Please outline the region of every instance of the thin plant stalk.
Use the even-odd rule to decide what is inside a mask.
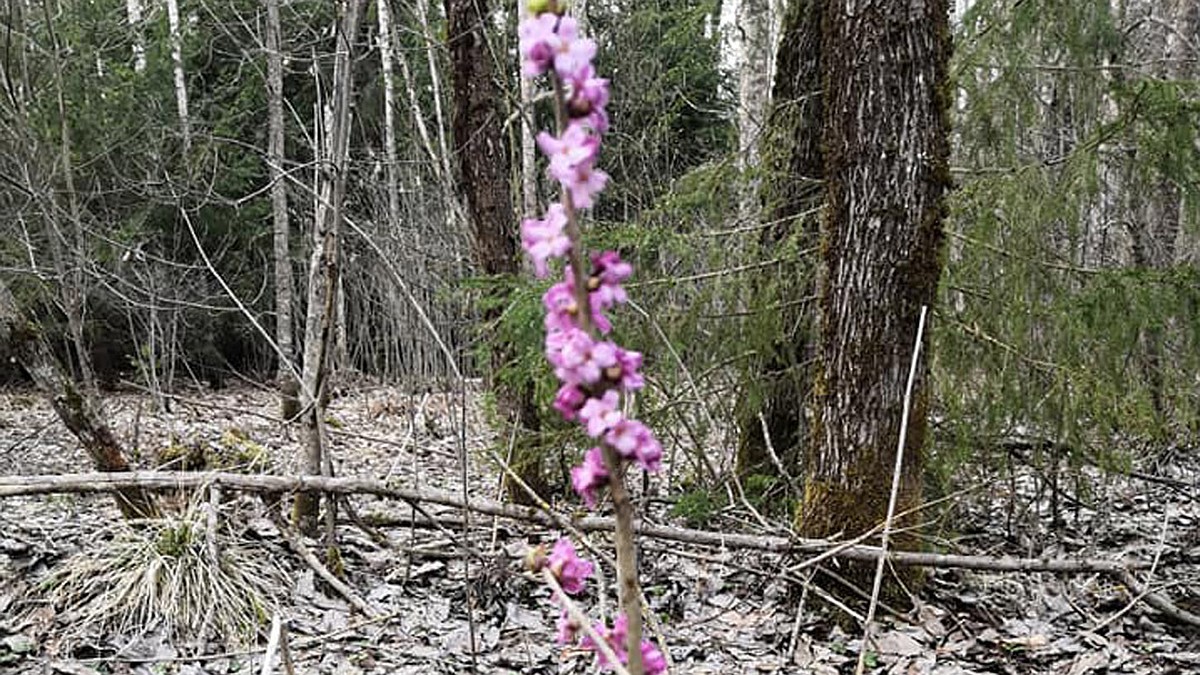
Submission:
[[[637,553],[634,530],[632,501],[625,482],[626,464],[620,455],[606,443],[602,447],[604,461],[610,477],[609,492],[613,502],[615,521],[615,542],[618,601],[627,621],[626,647],[627,655],[626,667],[631,675],[643,675],[644,671],[641,648],[643,629],[640,585],[638,576]],[[571,243],[568,260],[573,280],[574,301],[579,310],[577,318],[580,328],[595,338],[599,335],[591,320],[588,280],[578,217],[570,192],[560,187],[561,199],[567,220],[564,230]],[[560,78],[551,70],[550,79],[553,87],[557,128],[560,135],[565,132],[567,115],[565,93]]]

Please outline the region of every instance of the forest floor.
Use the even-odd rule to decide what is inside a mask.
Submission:
[[[472,656],[464,563],[453,541],[461,530],[407,525],[414,515],[407,505],[371,497],[352,498],[357,511],[380,525],[389,542],[382,544],[348,521],[338,526],[346,580],[379,614],[367,620],[321,581],[288,546],[259,499],[227,495],[220,508],[221,548],[272,567],[267,613],[286,618],[297,673],[594,673],[589,654],[553,645],[556,612],[544,588],[520,572],[520,561],[530,544],[553,541],[559,534],[526,523],[475,516],[469,571],[476,647]],[[943,675],[978,673],[1200,673],[1200,643],[1196,629],[1171,623],[1104,576],[932,570],[911,611],[881,611],[869,672]],[[930,519],[931,548],[951,553],[1156,560],[1149,582],[1185,608],[1200,606],[1200,505],[1186,485],[1200,485],[1200,466],[1193,452],[1137,468],[1177,482],[1172,485],[1077,468],[1053,482],[1031,464],[1015,460],[999,468],[973,467],[955,480],[968,489]],[[862,638],[860,630],[843,630],[844,616],[817,598],[834,583],[826,574],[787,573],[807,557],[642,540],[645,591],[677,673],[851,673]],[[121,536],[113,501],[102,495],[7,498],[0,502],[0,673],[258,673],[267,626],[249,646],[207,635],[172,638],[162,622],[108,629],[76,608],[53,603],[44,582],[52,573]],[[338,475],[393,480],[401,486],[460,491],[454,397],[373,388],[334,400],[330,412]],[[141,449],[143,468],[166,447],[263,448],[277,473],[293,471],[297,433],[270,419],[277,407],[270,393],[245,388],[195,393],[172,403],[172,413],[157,412],[148,395],[110,394],[106,403],[113,426],[128,446]],[[43,402],[29,391],[0,393],[0,475],[63,473],[87,468],[86,457]],[[480,396],[467,397],[466,434],[472,495],[499,498],[496,469],[486,451],[495,440],[484,422]],[[643,501],[647,520],[674,525],[667,482],[682,484],[685,476],[669,473],[652,481]],[[747,508],[716,508],[704,528],[762,533]],[[426,514],[454,522],[459,511],[429,506]],[[1062,523],[1050,526],[1056,499]],[[564,499],[559,508],[568,514],[577,507]],[[591,535],[602,548],[606,536]]]

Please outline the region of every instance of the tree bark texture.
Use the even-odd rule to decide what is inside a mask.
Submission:
[[[65,371],[54,355],[39,326],[25,318],[7,286],[0,282],[0,341],[8,344],[10,352],[15,355],[38,389],[50,402],[57,415],[70,432],[80,441],[96,469],[103,472],[127,472],[131,469],[113,432],[107,425],[99,408],[89,392],[81,389]],[[126,518],[151,517],[157,514],[156,504],[152,496],[140,488],[128,487],[114,491],[115,502]]]
[[[824,92],[823,133],[826,208],[822,225],[820,370],[814,383],[817,417],[811,435],[804,500],[799,515],[801,531],[807,536],[856,535],[877,526],[885,517],[900,428],[908,370],[921,307],[933,305],[942,264],[943,196],[949,184],[947,128],[949,32],[947,0],[905,0],[883,3],[866,0],[824,2],[822,47]],[[916,379],[897,509],[904,512],[920,502],[922,453],[926,440],[929,392],[927,360],[923,360]],[[901,537],[895,542],[902,547],[913,539]]]
[[[822,100],[820,38],[821,0],[792,0],[784,17],[783,32],[776,60],[777,68],[771,105],[760,146],[763,176],[759,194],[765,220],[772,224],[759,239],[765,257],[775,255],[790,240],[803,249],[813,246],[818,238],[815,212],[822,199],[823,159],[821,149]],[[768,439],[787,471],[799,470],[806,437],[805,407],[809,405],[809,369],[803,365],[812,359],[815,328],[812,305],[804,300],[813,294],[815,271],[810,263],[803,261],[780,267],[776,277],[759,282],[759,294],[775,298],[787,308],[780,310],[781,324],[769,356],[754,365],[759,392],[739,400],[738,415],[741,432],[738,454],[738,468],[740,474],[777,474],[767,444]],[[760,413],[765,421],[768,438],[764,436]]]
[[[285,419],[293,418],[299,411],[299,384],[294,376],[293,309],[294,288],[290,252],[290,229],[287,190],[283,166],[286,154],[283,103],[283,62],[279,0],[267,0],[266,46],[268,79],[268,165],[270,175],[273,225],[273,252],[276,320],[275,325],[276,342],[279,349],[277,373],[277,383],[280,389],[281,416]]]
[[[491,4],[486,0],[445,0],[453,80],[452,153],[457,162],[457,183],[464,194],[472,233],[472,254],[481,271],[490,277],[515,276],[520,272],[511,180],[510,155],[501,104],[505,93],[498,84],[491,51],[486,41],[485,27],[491,19]],[[503,364],[515,358],[515,346],[506,340],[492,339],[490,362],[485,367],[501,419],[517,427],[517,441],[510,463],[522,479],[536,491],[545,496],[546,488],[540,453],[528,437],[538,426],[538,416],[533,399],[532,382],[508,386],[493,376]],[[499,319],[502,307],[485,312],[483,320],[488,325]],[[510,484],[509,494],[519,500],[527,499],[522,489]]]
[[[313,247],[309,269],[304,351],[301,392],[305,472],[314,475],[322,475],[329,464],[324,456],[322,426],[324,419],[324,388],[329,369],[330,347],[336,322],[339,254],[339,236],[345,188],[350,129],[350,101],[352,94],[352,52],[364,0],[345,0],[339,25],[333,77],[333,98],[327,143],[320,154],[322,158],[319,176],[318,200],[313,222]],[[294,505],[294,519],[308,531],[315,531],[318,502],[312,495],[300,495]]]

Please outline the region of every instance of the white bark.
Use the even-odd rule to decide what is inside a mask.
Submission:
[[[185,155],[190,151],[191,136],[190,119],[188,109],[188,98],[182,52],[182,36],[181,31],[178,0],[167,0],[167,5],[176,98],[177,108]]]
[[[439,170],[443,199],[446,210],[447,224],[452,231],[457,231],[458,226],[468,221],[456,196],[455,182],[448,142],[446,136],[447,124],[443,110],[442,101],[440,68],[438,67],[436,51],[437,41],[430,26],[425,0],[415,0],[414,3],[426,48],[426,58],[430,77],[435,120],[440,158]]]
[[[142,20],[142,9],[141,0],[126,0],[126,9],[128,20],[133,37],[132,51],[134,59],[134,71],[140,73],[145,69],[146,63],[145,47],[141,24]]]
[[[533,124],[534,106],[533,100],[535,91],[532,80],[521,75],[519,67],[517,74],[519,83],[521,130],[521,156],[522,216],[527,217],[537,217],[538,212],[535,136]],[[521,18],[523,19],[529,14],[525,4],[521,2]]]
[[[770,0],[740,0],[737,25],[740,47],[740,58],[738,66],[739,99],[738,104],[738,126],[739,144],[738,163],[744,179],[739,210],[740,219],[744,221],[754,218],[758,181],[751,179],[752,172],[759,166],[759,143],[770,93],[770,41],[771,29]]]
[[[394,228],[398,225],[400,211],[398,169],[395,128],[395,80],[393,70],[393,53],[391,35],[391,23],[389,0],[377,0],[377,12],[379,35],[379,47],[384,89],[384,104],[385,148],[389,226]]]

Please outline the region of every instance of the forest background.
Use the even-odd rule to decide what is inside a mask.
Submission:
[[[517,222],[553,191],[533,152],[532,130],[549,126],[517,72],[514,5],[349,2],[352,13],[320,1],[8,2],[0,34],[0,269],[12,311],[31,318],[58,359],[87,392],[122,386],[144,388],[164,410],[175,391],[237,382],[279,389],[282,416],[304,418],[307,472],[322,473],[321,434],[323,400],[369,381],[420,391],[448,389],[460,370],[487,383],[492,423],[517,437],[510,461],[542,495],[560,494],[568,427],[546,414],[557,387],[542,357],[542,283],[531,280],[516,257]],[[927,498],[950,493],[966,470],[1022,458],[1066,471],[1086,465],[1115,471],[1194,447],[1200,430],[1200,147],[1197,143],[1200,8],[1188,1],[959,0],[953,9],[949,99],[951,189],[946,196],[944,266],[929,326],[929,438],[923,478]],[[749,504],[787,514],[801,499],[808,431],[818,246],[811,227],[821,201],[781,214],[778,200],[815,180],[780,159],[813,92],[790,89],[803,56],[794,58],[806,2],[579,1],[570,8],[600,45],[597,67],[612,79],[611,134],[602,159],[612,184],[591,215],[590,248],[618,248],[638,269],[617,335],[647,353],[647,388],[637,404],[670,447],[678,512],[697,523],[723,505],[716,486],[734,477]],[[15,350],[0,365],[8,382],[25,382],[28,359]],[[314,504],[297,514],[315,520]]]

